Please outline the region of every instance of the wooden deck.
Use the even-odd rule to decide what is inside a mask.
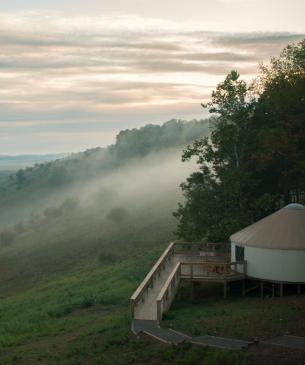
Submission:
[[[133,319],[142,320],[147,320],[161,322],[163,314],[169,309],[178,289],[181,280],[207,282],[211,281],[224,283],[224,297],[227,297],[227,283],[232,281],[243,280],[246,275],[246,262],[230,262],[228,252],[222,249],[221,245],[197,242],[173,242],[167,248],[147,275],[130,299],[131,303],[131,314]]]

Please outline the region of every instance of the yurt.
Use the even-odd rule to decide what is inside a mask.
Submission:
[[[281,283],[305,283],[305,207],[300,204],[290,204],[285,207],[236,233],[231,236],[231,261],[246,260],[247,264],[247,276],[250,278]]]

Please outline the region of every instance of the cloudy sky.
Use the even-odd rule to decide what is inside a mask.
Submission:
[[[160,123],[172,118],[200,118],[204,115],[199,103],[208,99],[211,91],[231,69],[238,69],[245,79],[255,78],[258,63],[278,54],[282,47],[305,37],[305,0],[299,0],[75,0],[12,0],[0,2],[0,154],[71,152],[112,143],[117,132],[122,129],[136,127],[150,123]]]

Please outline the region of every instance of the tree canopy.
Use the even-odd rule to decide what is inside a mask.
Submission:
[[[197,140],[184,151],[182,160],[186,161],[196,157],[199,170],[193,173],[181,185],[185,199],[174,214],[179,220],[177,236],[190,239],[228,240],[230,234],[292,201],[303,201],[305,188],[305,39],[299,43],[287,46],[277,58],[272,58],[269,63],[261,66],[258,78],[249,85],[241,79],[237,71],[231,71],[212,93],[211,102],[202,105],[208,109],[212,116],[210,124],[211,132],[210,136]]]

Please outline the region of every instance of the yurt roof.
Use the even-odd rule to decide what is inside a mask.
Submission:
[[[289,205],[249,226],[234,234],[230,237],[231,242],[243,246],[249,246],[272,249],[291,250],[305,250],[305,207],[300,204],[289,204]]]

